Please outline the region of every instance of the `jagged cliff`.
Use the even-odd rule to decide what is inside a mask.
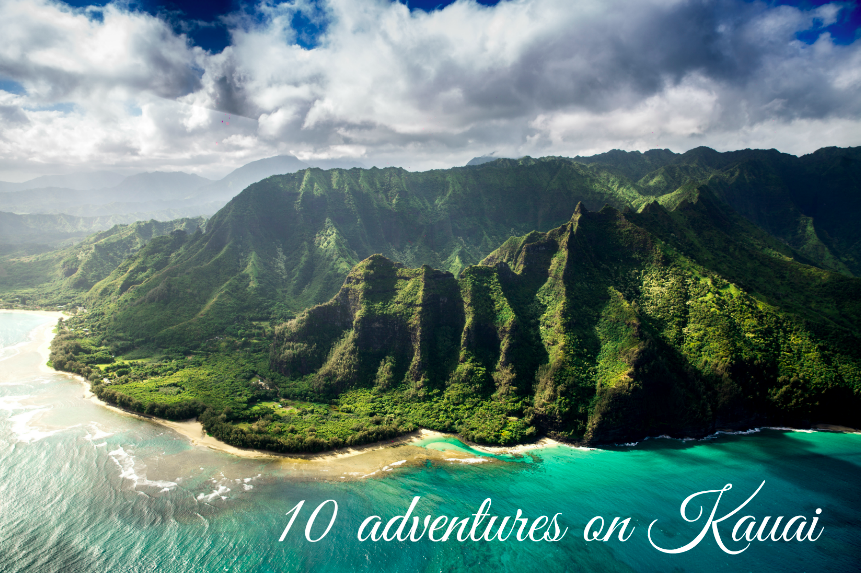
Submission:
[[[854,212],[859,149],[828,149],[800,159],[770,151],[716,152],[702,148],[683,154],[614,152],[593,158],[500,160],[474,167],[418,173],[394,169],[309,171],[262,181],[241,193],[207,223],[206,232],[175,233],[152,240],[121,263],[82,298],[90,311],[57,337],[56,364],[88,377],[104,398],[138,411],[199,413],[209,432],[235,444],[287,451],[316,450],[381,439],[420,426],[459,433],[482,443],[514,443],[545,433],[572,441],[603,442],[636,439],[648,434],[701,435],[719,427],[812,422],[859,424],[861,280],[853,278]],[[270,351],[272,328],[295,316],[279,329]],[[372,252],[416,268],[401,267]]]
[[[270,365],[290,378],[310,377],[317,391],[335,398],[360,387],[395,395],[405,412],[432,401],[454,401],[465,392],[481,398],[475,412],[468,409],[439,429],[455,429],[478,441],[505,442],[510,435],[522,438],[541,433],[581,442],[614,442],[658,434],[701,436],[721,427],[740,427],[769,421],[801,423],[819,417],[852,417],[848,403],[858,403],[859,361],[840,326],[830,325],[845,337],[823,338],[817,325],[768,303],[768,293],[753,295],[713,269],[718,267],[730,276],[739,273],[718,256],[709,269],[683,253],[683,239],[674,245],[658,236],[663,231],[672,236],[693,224],[711,227],[700,234],[715,241],[721,229],[701,219],[703,209],[715,211],[708,196],[694,204],[686,201],[672,214],[656,204],[638,215],[609,208],[590,213],[581,204],[569,222],[551,231],[512,238],[476,266],[466,268],[459,277],[429,268],[409,269],[376,254],[353,268],[338,294],[330,302],[312,308],[277,330]],[[798,272],[800,288],[820,288],[830,281],[857,282],[783,258],[762,254],[762,250],[724,237],[723,250],[749,257],[765,281],[775,273]],[[711,213],[729,227],[742,224],[723,213]],[[500,418],[476,425],[475,415]],[[480,410],[489,403],[495,405],[493,416]],[[852,312],[838,296],[830,302]],[[428,425],[419,415],[414,422]]]

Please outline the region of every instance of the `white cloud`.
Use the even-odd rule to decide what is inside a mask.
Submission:
[[[263,3],[255,14],[230,17],[232,43],[220,55],[196,48],[159,18],[108,4],[99,16],[45,0],[4,0],[0,7],[0,75],[24,86],[23,96],[0,92],[0,179],[82,167],[137,170],[180,169],[214,177],[253,159],[289,152],[303,158],[365,157],[372,164],[398,164],[418,169],[462,164],[471,157],[496,150],[498,155],[586,154],[614,149],[670,148],[680,151],[702,144],[725,150],[757,145],[800,154],[825,145],[860,145],[861,42],[838,46],[826,32],[811,46],[797,40],[796,32],[827,27],[841,16],[839,2],[807,11],[738,0],[611,1],[509,0],[491,8],[463,0],[431,13],[411,12],[403,5],[385,0]],[[290,27],[297,10],[325,29],[313,50],[296,45],[297,32]]]

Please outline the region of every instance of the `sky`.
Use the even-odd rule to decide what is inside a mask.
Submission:
[[[43,175],[106,169],[128,174],[144,171],[185,171],[216,179],[253,160],[288,153],[305,160],[343,159],[422,170],[463,165],[472,157],[492,154],[499,157],[592,155],[613,149],[640,150],[667,148],[679,153],[703,145],[722,151],[747,148],[773,148],[800,156],[825,146],[861,146],[861,9],[856,2],[717,0],[413,0],[294,0],[173,2],[158,0],[3,0],[0,4],[0,164],[0,181],[21,181]]]

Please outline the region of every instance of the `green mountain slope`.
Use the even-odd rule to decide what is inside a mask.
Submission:
[[[630,188],[605,184],[589,169],[562,159],[525,160],[502,160],[476,167],[417,173],[396,169],[307,170],[294,174],[269,178],[251,186],[209,220],[206,233],[169,241],[154,242],[120,267],[90,293],[92,301],[112,300],[110,337],[133,344],[138,340],[166,344],[182,344],[219,334],[238,321],[285,318],[335,295],[352,265],[377,251],[410,266],[427,264],[456,273],[480,260],[510,235],[550,228],[567,219],[579,200],[597,209],[606,203],[622,208],[643,206],[648,200]]]
[[[707,184],[721,200],[726,202],[743,216],[824,268],[855,276],[860,275],[861,231],[854,219],[861,208],[861,148],[825,148],[808,155],[797,157],[772,150],[745,150],[722,153],[703,147],[676,155],[666,150],[653,150],[645,153],[614,151],[588,158],[577,157],[571,160],[589,165],[593,168],[625,176],[640,194],[658,198],[664,204],[671,204],[685,185]]]
[[[456,432],[482,443],[513,443],[546,433],[568,440],[599,443],[636,439],[649,434],[701,435],[722,427],[747,427],[763,423],[803,424],[818,421],[858,425],[861,281],[850,276],[853,231],[845,224],[858,209],[849,197],[846,212],[826,209],[830,197],[854,192],[854,150],[828,150],[802,158],[751,150],[726,153],[700,148],[684,154],[611,152],[595,161],[561,158],[498,160],[476,166],[416,174],[397,169],[306,170],[252,184],[208,221],[205,233],[188,228],[153,239],[120,263],[86,293],[89,314],[67,321],[55,343],[54,365],[89,377],[101,398],[137,411],[175,418],[199,415],[210,433],[233,444],[287,451],[316,450],[380,439],[420,426]],[[793,239],[803,216],[819,243]]]
[[[455,273],[480,260],[510,236],[546,230],[561,223],[580,201],[593,210],[608,204],[616,208],[639,210],[655,198],[671,209],[696,188],[696,178],[707,181],[716,196],[783,243],[799,252],[787,256],[846,274],[854,273],[855,230],[846,211],[814,211],[798,188],[827,189],[833,195],[852,195],[855,150],[825,150],[800,159],[773,151],[742,151],[722,153],[699,147],[682,155],[659,149],[642,154],[615,151],[590,158],[501,159],[478,166],[414,173],[398,169],[309,170],[270,178],[249,187],[210,220],[206,235],[187,236],[185,241],[157,242],[118,269],[90,294],[90,306],[109,299],[110,337],[124,345],[188,345],[255,321],[281,321],[334,295],[352,265],[377,252],[408,266],[428,265]],[[158,270],[147,260],[153,256],[165,263]]]
[[[0,294],[7,296],[11,293],[28,298],[35,304],[67,304],[73,301],[81,302],[85,293],[98,282],[115,270],[120,263],[154,238],[176,231],[193,231],[206,223],[202,217],[164,222],[155,221],[139,222],[128,225],[116,225],[109,229],[95,234],[76,244],[58,250],[31,254],[14,249],[0,256]],[[41,223],[46,219],[58,218],[74,229],[82,220],[68,216],[34,215],[28,217],[14,216],[32,224],[33,219]],[[90,224],[92,220],[83,219],[83,224]]]
[[[334,300],[307,311],[277,330],[271,366],[292,380],[311,379],[314,390],[348,405],[365,389],[374,388],[376,409],[426,427],[458,432],[475,442],[504,443],[546,432],[565,439],[601,442],[636,439],[659,433],[700,436],[722,427],[746,427],[755,423],[802,423],[815,419],[856,420],[861,390],[861,356],[852,325],[858,325],[861,282],[768,255],[731,237],[701,215],[714,209],[701,200],[699,206],[685,205],[672,214],[655,205],[644,215],[625,215],[609,207],[596,214],[582,209],[562,228],[511,239],[477,266],[467,268],[460,277],[428,268],[406,269],[377,254],[357,265]],[[711,265],[744,279],[747,264],[757,266],[756,285],[773,292],[756,297],[682,253],[687,242],[664,242],[650,228],[672,235],[708,225],[705,241],[719,241],[726,258]],[[816,300],[815,309],[803,317],[761,299],[791,287],[796,299]],[[728,261],[740,256],[752,259],[742,267],[728,266]]]
[[[861,149],[856,148],[848,150],[828,148],[798,159],[788,156],[749,160],[715,174],[708,179],[708,186],[743,215],[767,231],[828,268],[857,276],[861,270],[861,232],[854,220],[861,207]]]

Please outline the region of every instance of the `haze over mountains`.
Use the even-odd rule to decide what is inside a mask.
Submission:
[[[109,171],[95,171],[91,172],[74,173],[63,175],[50,175],[38,177],[27,181],[18,183],[0,182],[0,192],[20,191],[30,189],[39,189],[49,187],[61,187],[76,190],[91,190],[114,186],[122,182],[125,176]]]
[[[75,173],[67,175],[42,176],[23,183],[0,182],[0,212],[19,214],[68,215],[58,221],[57,230],[64,228],[86,229],[90,232],[107,229],[116,224],[154,219],[164,221],[185,217],[211,216],[230,199],[250,184],[275,174],[291,173],[312,165],[325,168],[361,166],[360,162],[333,160],[321,160],[305,163],[292,156],[284,155],[255,161],[239,168],[217,181],[182,172],[158,172],[142,173],[126,177],[110,172]],[[17,241],[9,230],[4,233],[12,242],[31,242],[45,226],[29,225],[36,219],[17,219],[15,227],[20,229]],[[45,233],[44,238],[49,239],[52,233]],[[71,236],[80,237],[84,236],[73,232]],[[85,219],[73,223],[75,217]]]

